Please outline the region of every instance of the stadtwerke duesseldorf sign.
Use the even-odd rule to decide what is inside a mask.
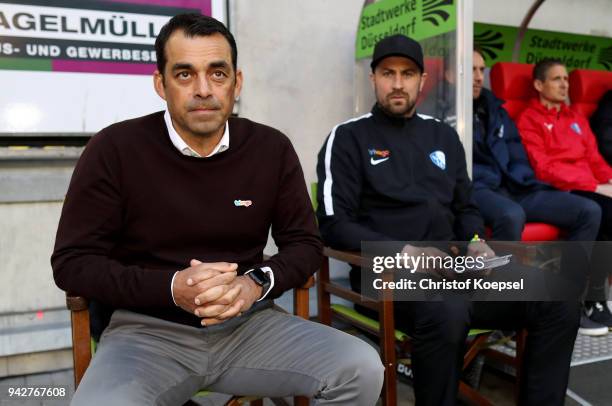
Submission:
[[[570,70],[577,69],[612,70],[612,38],[540,30],[528,29],[522,41],[518,62],[534,64],[545,58],[559,58]],[[511,62],[513,49],[519,28],[507,26],[479,23],[474,23],[474,44],[479,46],[483,51],[487,66],[491,66],[497,62]]]
[[[357,31],[356,44],[356,59],[371,57],[375,44],[381,39],[394,34],[404,34],[416,40],[421,40],[445,33],[456,29],[456,23],[455,0],[381,0],[364,6],[361,14]]]

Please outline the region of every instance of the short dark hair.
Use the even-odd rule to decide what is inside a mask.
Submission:
[[[483,49],[478,45],[474,45],[473,50],[473,52],[479,54],[486,62],[486,57],[485,57]]]
[[[546,76],[549,69],[555,66],[559,65],[564,66],[563,62],[559,59],[555,58],[548,58],[541,60],[535,64],[532,75],[534,80],[538,80],[542,82],[546,81]]]
[[[163,75],[166,63],[165,46],[170,36],[177,30],[183,30],[185,35],[190,38],[197,36],[209,36],[218,33],[224,36],[230,45],[231,49],[232,64],[235,72],[237,69],[237,48],[235,40],[230,31],[219,21],[211,17],[195,13],[187,13],[177,15],[170,19],[161,29],[155,41],[155,48],[157,60],[157,70]]]

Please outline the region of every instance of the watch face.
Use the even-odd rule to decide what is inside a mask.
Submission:
[[[249,273],[248,275],[254,282],[260,286],[262,286],[268,282],[268,278],[266,273],[260,269],[256,269]]]

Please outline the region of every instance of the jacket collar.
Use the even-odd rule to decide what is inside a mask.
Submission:
[[[503,105],[504,101],[501,99],[495,96],[493,92],[486,88],[482,88],[481,93],[479,98],[482,98],[488,109],[489,113],[496,111],[499,107]]]
[[[371,110],[372,114],[376,121],[386,124],[394,126],[400,127],[404,125],[412,120],[417,116],[416,112],[410,117],[398,117],[389,115],[380,107],[378,103],[376,103]]]
[[[529,102],[529,107],[531,107],[542,114],[547,115],[558,115],[556,114],[562,115],[567,114],[570,110],[566,103],[562,103],[559,112],[554,108],[548,108],[541,103],[538,97],[532,97]]]

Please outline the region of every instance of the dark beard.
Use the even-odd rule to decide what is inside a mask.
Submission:
[[[377,103],[381,110],[387,115],[391,117],[398,118],[406,118],[411,117],[413,114],[414,116],[416,101],[411,102],[410,99],[407,103],[406,107],[407,108],[403,109],[403,112],[397,113],[390,110],[379,102]],[[410,113],[409,115],[407,114]]]

